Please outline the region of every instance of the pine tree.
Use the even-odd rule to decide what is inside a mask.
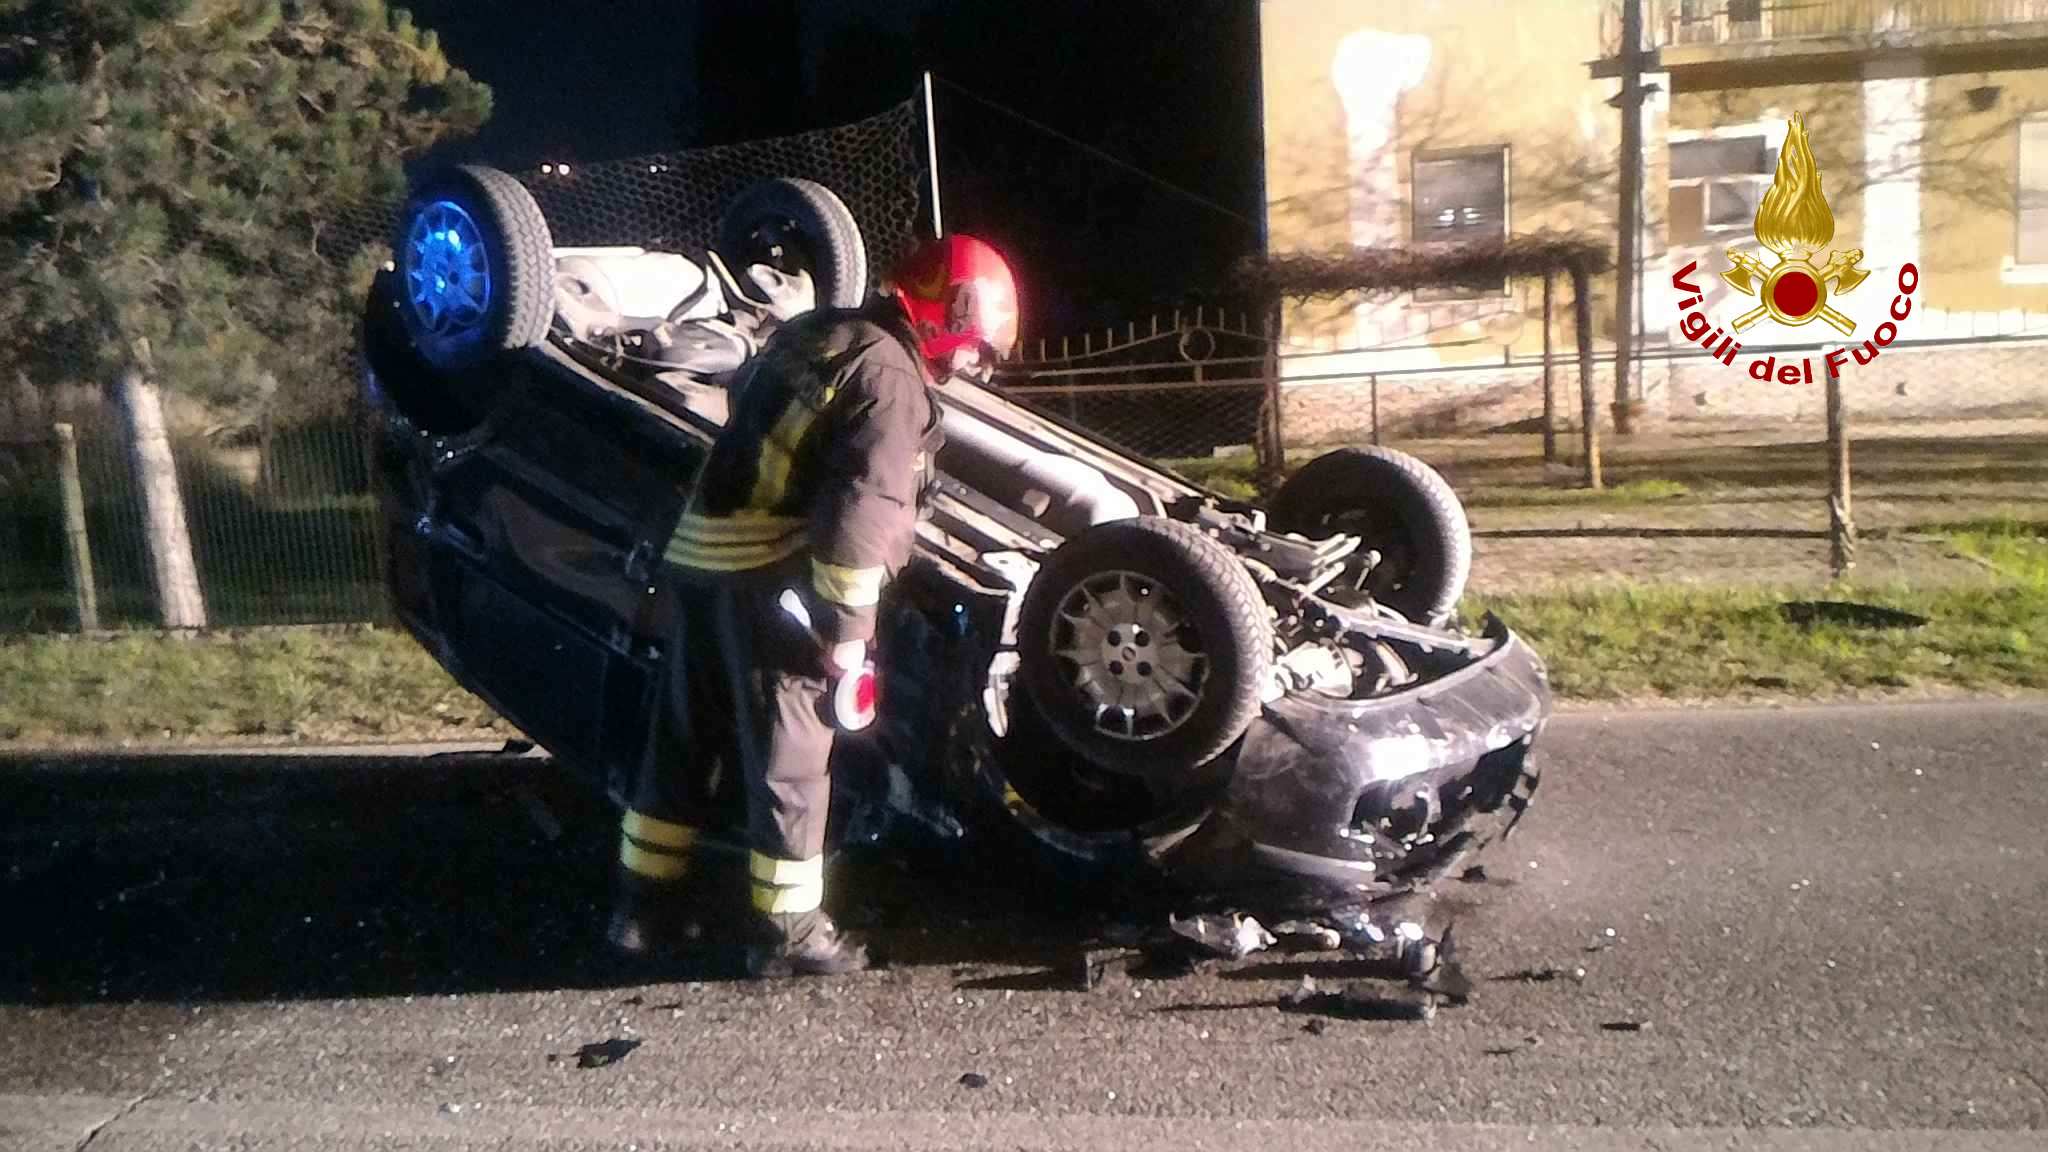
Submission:
[[[403,162],[448,134],[473,132],[489,114],[489,91],[450,65],[433,34],[379,0],[0,0],[0,134],[14,154],[0,175],[0,359],[43,387],[76,381],[108,385],[137,360],[137,340],[146,340],[162,385],[202,403],[227,427],[329,411],[348,394],[347,357],[362,288],[385,253],[378,208],[403,190]]]
[[[473,132],[489,114],[490,92],[448,64],[435,35],[380,0],[0,0],[0,135],[10,154],[0,173],[0,365],[43,391],[82,385],[112,391],[126,419],[162,619],[170,627],[203,627],[206,618],[165,429],[161,388],[183,396],[229,433],[334,412],[347,402],[357,307],[375,267],[387,257],[378,208],[403,189],[403,162],[449,133]]]

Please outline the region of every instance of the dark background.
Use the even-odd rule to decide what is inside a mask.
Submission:
[[[452,61],[495,90],[494,114],[480,137],[445,148],[440,158],[483,158],[508,168],[554,161],[584,162],[783,134],[854,121],[912,97],[926,69],[974,96],[939,85],[936,112],[944,226],[990,239],[1013,260],[1024,292],[1026,337],[1078,335],[1184,304],[1229,303],[1230,269],[1260,246],[1261,174],[1256,0],[673,0],[608,0],[564,5],[553,0],[411,0],[420,23],[439,32]],[[1175,191],[980,102],[987,100],[1102,150],[1187,193]]]

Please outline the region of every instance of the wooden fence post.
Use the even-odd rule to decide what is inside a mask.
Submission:
[[[1276,321],[1281,305],[1268,305],[1262,320],[1263,346],[1262,352],[1263,398],[1264,419],[1261,423],[1260,467],[1262,486],[1271,491],[1285,478],[1285,436],[1282,415],[1278,344],[1275,334],[1280,328]]]
[[[164,419],[161,390],[152,377],[152,366],[147,341],[137,340],[132,360],[122,369],[118,384],[128,425],[131,461],[144,504],[145,534],[163,627],[174,629],[204,629],[206,615],[173,456]]]
[[[1543,401],[1542,434],[1543,460],[1546,466],[1554,464],[1557,458],[1556,431],[1556,400],[1553,373],[1553,304],[1555,273],[1546,271],[1543,282],[1543,316],[1542,367]]]
[[[1580,378],[1582,417],[1583,461],[1585,482],[1589,489],[1598,490],[1602,488],[1598,435],[1598,402],[1593,378],[1594,368],[1590,276],[1582,266],[1574,266],[1572,271],[1574,298],[1574,314]]]
[[[1839,377],[1830,372],[1826,384],[1826,411],[1830,482],[1829,513],[1830,565],[1835,579],[1843,578],[1853,566],[1856,543],[1856,532],[1851,513],[1849,443],[1845,405]]]
[[[67,545],[67,573],[75,601],[78,627],[81,632],[99,631],[96,589],[80,475],[79,457],[74,428],[69,423],[54,424],[58,453],[60,493]]]

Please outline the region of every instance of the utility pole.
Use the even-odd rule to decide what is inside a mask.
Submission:
[[[1617,435],[1628,435],[1634,430],[1632,375],[1636,366],[1636,332],[1637,254],[1641,228],[1642,117],[1643,89],[1641,84],[1643,0],[1621,0],[1622,25],[1619,56],[1620,92],[1616,99],[1621,115],[1619,170],[1619,230],[1616,278],[1615,369],[1613,414]]]

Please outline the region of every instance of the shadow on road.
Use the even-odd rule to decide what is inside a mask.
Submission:
[[[166,756],[72,762],[0,762],[0,910],[14,942],[0,954],[0,1003],[67,1003],[137,1000],[215,1001],[354,997],[628,985],[730,976],[723,962],[628,966],[612,960],[600,945],[616,832],[616,815],[597,790],[545,758],[473,756],[401,760],[334,757],[199,758]],[[835,862],[835,892],[860,895],[844,919],[870,930],[888,961],[899,966],[980,963],[1057,967],[1092,921],[1059,900],[996,887],[947,863],[870,850]]]

